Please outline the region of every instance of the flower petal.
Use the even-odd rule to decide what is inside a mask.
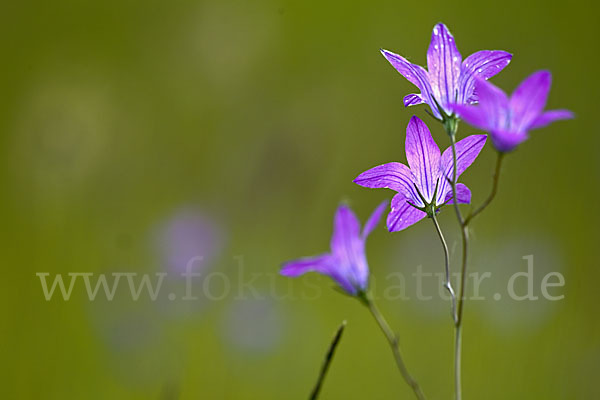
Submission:
[[[423,103],[424,101],[421,96],[422,95],[416,94],[410,94],[406,96],[405,96],[403,100],[405,107],[406,107]]]
[[[484,146],[488,135],[472,135],[463,139],[456,143],[457,173],[457,179],[475,160]],[[454,178],[453,158],[452,147],[448,147],[443,153],[440,160],[440,167],[443,172],[443,177],[438,190],[437,204],[443,203],[446,195],[450,190],[451,186],[448,181]]]
[[[381,218],[381,216],[386,209],[388,204],[387,200],[380,204],[373,212],[365,224],[361,235],[364,241],[368,236],[378,224]]]
[[[345,251],[353,246],[353,241],[360,236],[360,223],[353,211],[346,205],[341,204],[337,210],[334,219],[334,228],[331,243],[332,254],[336,254],[339,249]]]
[[[475,53],[466,58],[461,65],[460,75],[458,81],[458,104],[470,104],[474,102],[476,98],[474,95],[475,87],[475,76],[484,79],[489,79],[498,73],[509,64],[512,58],[512,54],[504,51],[497,51],[483,50]]]
[[[457,199],[457,203],[462,204],[469,204],[471,200],[471,192],[469,188],[465,185],[459,182],[456,186]],[[453,197],[453,191],[449,190],[445,197],[444,202],[446,204],[454,204]]]
[[[423,101],[430,105],[434,114],[437,118],[441,118],[432,99],[432,91],[427,71],[422,67],[411,63],[403,57],[392,52],[382,49],[381,52],[397,71],[418,88],[420,89]],[[405,99],[405,106],[408,106]]]
[[[280,273],[285,276],[296,277],[308,272],[315,271],[315,272],[326,273],[329,271],[331,262],[331,255],[327,253],[318,256],[302,258],[284,263],[281,269]]]
[[[400,231],[414,224],[422,219],[428,214],[415,208],[408,203],[405,197],[398,193],[392,200],[391,211],[387,218],[387,226],[389,231],[392,232]]]
[[[316,272],[330,277],[345,291],[349,294],[353,295],[357,293],[357,289],[355,284],[345,270],[343,266],[338,263],[332,255],[327,253],[314,257],[308,257],[299,259],[284,263],[280,272],[283,276],[296,277],[308,272]]]
[[[542,112],[545,107],[551,84],[551,73],[548,71],[539,71],[532,74],[521,83],[513,93],[510,100],[510,108],[512,112],[511,129],[520,132],[528,131],[529,126]]]
[[[574,114],[568,110],[550,110],[552,111],[547,111],[538,116],[534,121],[530,124],[529,129],[535,129],[543,127],[548,125],[553,122],[557,120],[566,119],[570,119],[574,118]]]
[[[487,121],[486,124],[488,130],[495,129],[509,129],[509,101],[505,93],[499,88],[487,81],[476,77],[476,88],[479,98],[479,106]]]
[[[466,105],[452,104],[451,108],[460,118],[468,123],[473,126],[487,131],[494,127],[490,125],[490,120],[486,111],[483,107],[479,106]]]
[[[367,274],[364,278],[363,282],[361,283],[356,282],[353,272],[350,272],[344,268],[347,266],[332,264],[328,272],[324,274],[330,277],[347,293],[351,295],[356,295],[359,290],[365,290],[368,286],[368,269]]]
[[[404,194],[415,201],[418,206],[424,206],[415,190],[414,183],[415,179],[412,172],[406,165],[396,162],[392,162],[386,164],[380,165],[370,169],[360,174],[353,182],[361,186],[369,188],[388,188],[400,193]]]
[[[431,202],[437,183],[440,173],[439,169],[440,151],[437,145],[433,139],[429,130],[425,123],[414,115],[409,122],[406,133],[406,140],[405,145],[406,155],[410,168],[414,175],[416,185],[427,202]]]
[[[356,287],[365,288],[368,280],[368,267],[365,256],[364,247],[364,241],[360,235],[360,223],[355,215],[349,207],[344,204],[338,207],[334,220],[334,231],[331,240],[331,252],[335,259],[337,265],[334,269],[339,272]]]
[[[440,105],[449,113],[447,106],[451,103],[456,101],[456,91],[458,79],[460,72],[462,57],[457,48],[453,36],[444,24],[440,23],[433,28],[431,40],[427,55],[428,70],[431,86]]]
[[[514,149],[518,145],[524,141],[528,138],[527,132],[517,132],[501,130],[494,130],[490,132],[490,133],[494,147],[500,152],[508,152]]]
[[[457,142],[455,146],[456,150],[457,166],[457,177],[459,177],[475,160],[484,146],[488,135],[481,134],[479,135],[471,135]],[[445,173],[445,177],[452,178],[453,174],[453,158],[452,147],[448,147],[444,152],[441,158],[440,163],[442,169]]]

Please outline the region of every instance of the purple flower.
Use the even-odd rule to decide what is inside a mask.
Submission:
[[[348,206],[342,205],[338,207],[334,220],[334,227],[331,242],[331,252],[312,257],[303,258],[285,263],[280,271],[282,275],[293,277],[299,276],[307,272],[314,271],[330,277],[346,292],[351,295],[358,295],[364,292],[368,286],[369,271],[365,253],[365,246],[366,238],[377,225],[387,205],[387,200],[376,208],[369,218],[361,231],[360,222]]]
[[[480,98],[478,106],[470,106],[458,104],[452,106],[456,113],[463,119],[472,125],[485,130],[491,134],[493,144],[499,152],[507,152],[512,150],[519,144],[527,139],[529,130],[543,127],[557,120],[573,118],[573,114],[567,110],[559,110],[543,111],[549,92],[551,84],[551,73],[547,71],[538,71],[531,75],[522,82],[509,99],[503,91],[485,80],[477,79],[476,88]]]
[[[370,188],[388,188],[398,192],[394,197],[391,203],[391,211],[387,219],[387,226],[390,232],[402,230],[437,211],[440,206],[453,203],[453,194],[449,180],[453,179],[453,157],[451,146],[440,156],[440,150],[433,139],[427,125],[414,115],[407,126],[405,147],[407,160],[410,168],[401,163],[395,162],[380,165],[364,172],[353,181],[362,186]],[[486,135],[472,135],[456,143],[457,161],[456,177],[460,176],[474,161],[485,144]],[[469,203],[471,196],[470,190],[463,184],[457,184],[457,203]]]
[[[444,24],[440,23],[433,28],[431,42],[427,54],[427,70],[420,66],[411,63],[401,56],[385,50],[380,51],[398,72],[420,89],[421,94],[409,94],[404,99],[404,105],[409,106],[424,103],[428,104],[436,118],[443,120],[452,114],[450,103],[463,104],[471,104],[477,102],[477,95],[475,91],[475,77],[487,79],[497,74],[510,62],[512,55],[504,51],[493,51],[485,50],[474,53],[462,61],[462,57],[457,48],[452,35]],[[442,112],[438,109],[438,105]]]

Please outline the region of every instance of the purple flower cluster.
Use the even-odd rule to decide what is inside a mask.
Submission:
[[[455,181],[475,160],[486,143],[487,136],[483,134],[469,136],[454,143],[457,123],[462,120],[490,134],[494,148],[501,153],[512,151],[527,138],[530,130],[540,128],[560,119],[572,118],[573,114],[566,110],[544,111],[551,84],[551,74],[547,71],[536,72],[523,81],[510,98],[501,90],[487,81],[505,68],[513,58],[510,53],[498,50],[484,50],[476,52],[463,60],[452,35],[444,24],[440,23],[434,27],[427,55],[427,69],[409,62],[406,58],[386,50],[380,51],[398,72],[419,89],[420,93],[405,95],[404,106],[411,106],[424,103],[430,107],[432,115],[443,123],[454,145],[441,153],[427,126],[421,119],[413,116],[407,126],[405,145],[407,164],[396,162],[385,163],[367,170],[354,179],[355,184],[369,188],[387,188],[396,192],[391,202],[391,210],[386,220],[389,232],[401,231],[426,217],[434,217],[444,205],[454,203],[470,203],[471,193],[468,187]],[[378,206],[361,231],[359,221],[347,206],[340,206],[336,212],[330,252],[315,257],[299,259],[284,264],[281,273],[287,276],[296,276],[313,271],[329,276],[349,295],[360,295],[367,290],[369,273],[365,252],[365,239],[377,224],[385,208],[385,203]]]

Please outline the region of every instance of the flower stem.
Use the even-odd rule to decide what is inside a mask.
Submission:
[[[459,293],[454,321],[455,329],[455,355],[454,359],[455,379],[455,400],[461,400],[462,396],[461,375],[462,325],[464,304],[467,280],[468,253],[469,247],[469,234],[468,227],[469,223],[489,205],[495,197],[497,192],[503,157],[503,153],[498,152],[491,193],[481,206],[476,209],[464,219],[458,205],[456,188],[457,182],[457,171],[456,136],[457,125],[452,126],[451,129],[445,124],[446,130],[451,139],[453,162],[453,177],[451,183],[453,194],[453,201],[456,214],[461,230],[462,248],[462,260]]]
[[[455,352],[454,363],[455,385],[455,400],[461,400],[462,396],[461,370],[462,328],[462,318],[464,294],[466,289],[468,242],[468,228],[462,215],[458,205],[456,188],[457,182],[457,163],[456,144],[455,133],[451,137],[453,161],[453,178],[451,183],[453,194],[453,202],[458,221],[461,229],[462,251],[462,262],[460,279],[461,280],[459,294],[457,301],[457,309],[454,320],[455,330]]]
[[[346,325],[346,321],[343,321],[337,330],[331,343],[322,365],[319,375],[318,379],[312,392],[309,398],[311,400],[316,400],[320,392],[321,387],[323,383],[330,365],[333,359],[337,346],[339,343]]]
[[[443,247],[445,260],[445,281],[444,286],[448,291],[450,295],[451,299],[451,311],[453,320],[456,324],[456,297],[455,292],[452,286],[451,281],[449,263],[449,253],[447,243],[438,222],[434,210],[431,217]]]
[[[462,324],[457,322],[455,325],[455,352],[454,356],[455,388],[455,396],[457,400],[460,400],[462,395],[461,378],[461,360],[462,338]]]
[[[466,218],[464,222],[465,225],[468,225],[471,220],[485,209],[492,201],[495,198],[498,188],[500,172],[501,172],[502,162],[504,157],[504,153],[498,151],[497,156],[495,169],[493,177],[493,183],[491,192],[487,199],[476,209],[469,214]]]
[[[450,135],[451,141],[453,161],[453,177],[451,182],[451,186],[453,191],[453,202],[455,210],[461,228],[464,224],[464,220],[458,205],[457,198],[457,193],[456,189],[457,181],[457,161],[456,144],[456,140],[455,135]]]
[[[404,380],[412,389],[417,399],[421,400],[425,400],[425,397],[417,381],[409,373],[401,355],[399,347],[397,335],[394,333],[385,319],[371,298],[368,295],[363,298],[366,305],[376,321],[387,340],[392,350],[398,368]]]

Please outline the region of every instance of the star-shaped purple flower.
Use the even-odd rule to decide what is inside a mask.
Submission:
[[[364,187],[373,188],[388,188],[398,192],[392,200],[390,213],[387,219],[387,226],[390,232],[402,230],[437,211],[443,205],[453,203],[453,196],[450,181],[454,176],[452,147],[447,148],[440,157],[440,151],[425,123],[414,115],[407,126],[405,146],[406,155],[409,167],[401,163],[393,162],[377,166],[364,172],[357,177],[354,182]],[[472,164],[485,144],[486,135],[472,135],[456,143],[457,161],[457,178]],[[457,203],[469,203],[471,196],[470,190],[463,184],[457,183]]]
[[[421,94],[410,94],[404,97],[404,105],[409,106],[424,103],[429,105],[435,117],[441,120],[452,114],[451,103],[460,104],[471,104],[477,102],[477,95],[475,91],[475,77],[486,79],[492,77],[502,70],[510,62],[512,55],[504,51],[491,51],[487,50],[479,51],[469,56],[463,61],[461,55],[456,46],[453,36],[444,24],[440,23],[433,28],[431,42],[427,54],[427,70],[420,66],[411,63],[403,57],[386,50],[381,49],[382,53],[398,72],[420,89]],[[446,115],[441,115],[440,109]]]
[[[314,271],[330,277],[346,292],[351,295],[358,295],[365,292],[368,286],[369,276],[369,270],[365,253],[365,243],[368,236],[377,225],[387,205],[387,200],[376,208],[369,218],[361,231],[360,222],[350,208],[345,205],[339,205],[334,220],[334,228],[331,240],[331,251],[318,256],[299,259],[285,263],[280,272],[284,276],[296,277],[308,272]]]
[[[547,71],[539,71],[532,74],[521,83],[509,99],[503,91],[485,80],[477,79],[476,84],[476,89],[479,95],[479,106],[472,106],[457,104],[452,106],[455,111],[461,118],[469,123],[490,133],[494,145],[498,151],[503,152],[511,151],[519,144],[528,138],[528,131],[543,127],[557,120],[573,118],[573,114],[567,110],[559,110],[543,111],[547,100],[551,84],[551,73]]]

